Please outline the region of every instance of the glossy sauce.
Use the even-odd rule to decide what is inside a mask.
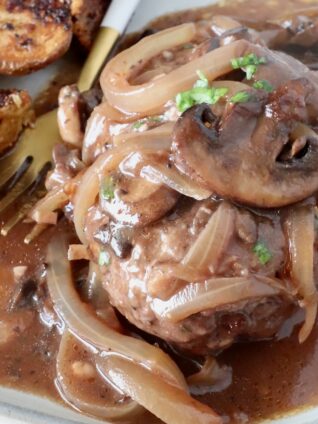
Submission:
[[[28,266],[25,279],[38,279],[44,271],[45,253],[46,246],[51,236],[57,231],[72,231],[70,225],[63,221],[58,226],[47,231],[29,246],[23,244],[23,239],[30,229],[30,225],[20,224],[5,238],[0,238],[0,274],[1,282],[0,291],[0,384],[49,397],[61,402],[59,394],[54,383],[56,368],[56,358],[60,337],[59,332],[55,325],[50,326],[50,304],[44,282],[38,296],[26,304],[17,304],[12,308],[12,300],[17,290],[17,283],[13,280],[12,267],[19,266]],[[318,405],[318,324],[309,338],[303,345],[298,344],[297,331],[290,337],[285,337],[281,340],[236,345],[218,356],[219,363],[233,367],[233,382],[226,390],[199,397],[200,400],[209,404],[219,413],[232,422],[254,422],[259,419],[274,416],[310,405]],[[260,0],[238,0],[235,4],[225,1],[218,5],[199,11],[185,12],[159,19],[151,24],[152,28],[160,29],[191,20],[208,19],[214,14],[227,14],[257,27],[257,19],[274,19],[277,14],[283,14],[296,7],[302,9],[315,3],[307,0],[269,0],[260,6]],[[11,321],[18,323],[13,328],[12,338],[5,343],[1,343],[1,337],[6,337],[1,322]],[[147,416],[141,417],[139,423],[159,422]],[[3,219],[8,219],[9,211]],[[289,333],[287,325],[285,336]],[[43,310],[47,311],[47,315],[43,314]]]

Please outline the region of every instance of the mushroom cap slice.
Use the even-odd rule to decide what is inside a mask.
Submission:
[[[250,100],[246,103],[229,104],[222,118],[218,118],[213,114],[209,105],[204,104],[192,107],[181,116],[175,125],[172,146],[174,160],[180,171],[187,174],[218,195],[243,204],[265,208],[282,207],[303,200],[317,191],[318,187],[318,134],[305,122],[313,117],[313,92],[317,92],[317,88],[307,80],[303,78],[298,80],[291,81],[268,96],[262,91],[250,90]],[[288,155],[286,149],[292,152]]]
[[[122,175],[118,175],[114,178],[116,181],[113,199],[106,199],[101,196],[100,200],[102,208],[116,221],[120,223],[135,227],[142,227],[160,219],[175,206],[180,194],[166,186],[149,182],[142,178],[130,178]]]

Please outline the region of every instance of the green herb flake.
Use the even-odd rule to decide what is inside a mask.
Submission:
[[[162,116],[153,116],[148,118],[148,122],[154,122],[154,123],[158,122],[162,122],[163,118]]]
[[[184,112],[188,109],[192,107],[195,103],[191,95],[191,91],[185,91],[187,92],[178,93],[176,97],[176,105],[179,111],[183,113]]]
[[[145,123],[145,120],[139,120],[135,122],[132,127],[134,129],[138,129],[142,127]]]
[[[254,254],[255,253],[258,258],[259,262],[263,265],[265,265],[271,260],[272,256],[271,252],[269,250],[264,243],[263,243],[259,241],[254,245],[253,250]]]
[[[250,93],[246,91],[238,91],[232,98],[231,96],[230,102],[233,103],[245,103],[249,101],[252,97]]]
[[[99,266],[109,266],[111,263],[111,259],[110,254],[106,251],[100,251],[99,255],[99,259],[98,262]]]
[[[223,96],[227,94],[228,90],[227,88],[216,88],[210,87],[206,88],[200,87],[196,87],[188,91],[180,93],[176,96],[176,104],[179,111],[183,113],[188,109],[195,105],[204,103],[211,104],[216,104]]]
[[[260,89],[268,92],[272,92],[274,89],[272,85],[266,80],[259,80],[254,83],[253,86],[256,89]]]
[[[231,62],[233,69],[236,69],[243,68],[249,65],[255,65],[257,66],[262,64],[266,64],[267,62],[265,57],[259,57],[257,56],[253,53],[244,56],[232,59]]]
[[[245,67],[246,77],[247,80],[251,80],[252,78],[255,74],[257,70],[257,66],[255,65],[248,65]]]
[[[142,126],[147,124],[150,123],[162,122],[163,119],[162,116],[150,116],[152,117],[145,118],[137,121],[133,124],[132,128],[135,129],[140,129]]]
[[[193,49],[194,48],[194,44],[190,43],[187,43],[183,45],[182,48],[185,49]]]
[[[209,83],[207,78],[202,71],[197,71],[199,79],[191,90],[185,91],[177,94],[176,99],[176,105],[179,111],[183,113],[190,108],[195,105],[204,103],[211,104],[215,104],[223,97],[228,93],[228,88],[222,87],[218,88],[210,87]]]
[[[209,87],[209,83],[208,79],[205,75],[201,70],[197,70],[197,74],[199,78],[194,85],[194,88],[207,88]]]
[[[112,177],[107,177],[105,178],[104,179],[101,188],[101,195],[103,199],[108,201],[114,199],[115,195],[114,193],[115,189],[115,185],[114,180]]]
[[[266,64],[267,62],[265,57],[259,57],[253,53],[244,56],[232,59],[231,62],[233,69],[242,69],[246,72],[246,76],[247,80],[251,80],[252,78],[255,74],[257,70],[257,67],[262,64]]]

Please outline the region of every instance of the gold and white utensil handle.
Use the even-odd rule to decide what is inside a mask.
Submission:
[[[98,77],[104,65],[107,58],[113,49],[120,37],[124,32],[138,5],[141,0],[112,0],[110,5],[103,20],[88,57],[81,72],[78,82],[79,90],[83,92],[91,88]]]

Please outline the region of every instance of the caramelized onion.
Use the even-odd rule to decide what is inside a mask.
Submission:
[[[74,197],[74,223],[77,235],[82,243],[86,245],[85,224],[85,219],[89,208],[93,206],[99,192],[100,180],[117,168],[121,161],[131,153],[137,151],[142,153],[147,152],[169,151],[171,144],[171,138],[167,136],[164,130],[155,137],[151,137],[151,143],[148,135],[142,133],[136,134],[126,142],[114,148],[107,151],[98,157],[96,161],[86,170],[82,177],[81,183],[78,188]]]
[[[176,263],[174,264],[161,264],[158,268],[162,273],[166,277],[173,277],[181,280],[187,282],[196,282],[206,280],[208,273],[201,272],[197,269],[184,265],[180,263]]]
[[[212,409],[192,398],[185,391],[166,383],[162,378],[154,378],[153,373],[137,364],[124,358],[112,355],[97,361],[98,367],[102,375],[104,375],[106,380],[110,381],[121,391],[144,407],[161,420],[167,424],[221,424],[222,420]]]
[[[292,207],[289,211],[286,223],[289,245],[289,250],[291,262],[291,273],[293,281],[297,288],[299,293],[302,298],[301,305],[306,310],[306,317],[305,322],[299,334],[299,340],[301,343],[305,341],[309,335],[315,323],[317,312],[317,304],[318,298],[314,278],[314,211],[312,206]]]
[[[64,207],[68,201],[68,197],[63,190],[63,188],[55,188],[46,194],[46,196],[38,202],[35,206],[29,213],[29,217],[33,220],[39,224],[56,224],[57,218],[57,214],[53,212]]]
[[[101,112],[105,117],[111,121],[117,122],[120,123],[130,123],[135,121],[143,117],[143,115],[134,113],[135,114],[126,114],[121,112],[117,109],[113,107],[106,101],[104,101],[99,107]]]
[[[70,352],[72,352],[74,344],[79,343],[66,329],[62,337],[56,361],[57,373],[57,386],[62,397],[75,408],[85,413],[98,418],[115,421],[128,419],[131,419],[138,414],[140,414],[143,410],[136,402],[123,399],[124,396],[117,400],[112,402],[106,398],[101,402],[90,402],[87,398],[87,394],[81,392],[81,386],[78,381],[74,380],[74,376],[70,375],[71,371],[71,367],[67,360]],[[108,391],[111,392],[114,390],[109,383]],[[116,397],[120,398],[119,393]]]
[[[317,133],[311,128],[309,126],[299,122],[293,130],[290,135],[291,139],[294,140],[295,140],[302,137],[309,137],[307,138],[313,137],[317,137]]]
[[[147,165],[142,168],[140,175],[146,179],[154,183],[160,184],[161,183],[166,185],[176,191],[186,196],[193,198],[197,200],[202,200],[206,199],[211,196],[211,192],[205,189],[200,186],[195,182],[185,175],[181,174],[176,167],[170,168],[161,164],[157,164],[155,165]]]
[[[281,15],[276,19],[270,21],[271,23],[275,23],[280,24],[280,26],[283,21],[293,20],[292,19],[298,16],[307,17],[314,17],[317,15],[318,11],[318,7],[316,6],[307,6],[309,7],[300,8],[302,7],[293,8],[289,11],[288,9],[288,12]]]
[[[78,294],[73,285],[70,265],[67,259],[67,252],[65,244],[59,239],[55,239],[49,244],[47,257],[48,265],[47,281],[50,294],[52,300],[56,311],[73,334],[80,339],[103,351],[110,351],[117,352],[147,366],[161,375],[166,377],[170,383],[187,391],[187,385],[181,372],[173,361],[162,351],[158,348],[138,339],[120,334],[115,331],[99,320],[80,299]]]
[[[214,357],[207,358],[200,371],[188,377],[187,381],[189,385],[191,393],[195,395],[202,395],[208,393],[215,392],[219,392],[224,390],[230,386],[232,382],[232,369],[227,366],[220,366],[217,361]]]
[[[204,272],[208,271],[212,274],[216,272],[220,260],[233,234],[234,228],[235,210],[227,203],[223,202],[212,215],[207,224],[200,234],[195,242],[191,247],[182,261],[182,264],[198,270]]]
[[[173,296],[167,301],[163,301],[159,299],[153,299],[152,304],[152,308],[156,315],[160,317],[166,318],[173,322],[178,322],[192,315],[203,311],[217,308],[243,301],[260,298],[267,296],[273,296],[283,292],[287,293],[287,289],[282,286],[277,280],[261,276],[252,277],[213,278],[202,283],[189,284],[183,289]]]
[[[247,47],[247,43],[243,39],[224,47],[216,49],[172,71],[166,75],[160,76],[156,79],[143,84],[133,86],[128,83],[131,70],[134,65],[145,62],[165,50],[191,41],[195,34],[195,27],[192,22],[162,31],[141,40],[135,45],[119,54],[106,65],[101,77],[101,85],[107,101],[114,107],[126,113],[144,113],[150,110],[158,109],[180,92],[189,89],[197,79],[197,70],[201,70],[210,81],[231,71],[231,59],[243,55]]]
[[[68,254],[68,259],[69,261],[80,260],[90,260],[90,254],[88,249],[87,246],[86,246],[79,244],[71,244],[73,245],[69,245]]]
[[[149,144],[156,140],[162,140],[163,138],[168,139],[170,138],[174,127],[174,123],[165,123],[155,128],[139,133],[134,132],[118,134],[113,137],[113,143],[115,147],[129,141],[136,140],[143,140],[145,143],[148,139]]]

